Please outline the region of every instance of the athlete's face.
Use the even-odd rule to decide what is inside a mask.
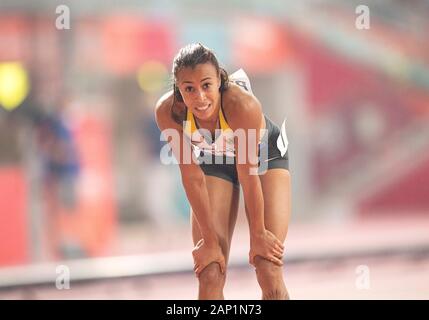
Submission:
[[[184,101],[186,105],[196,117],[202,120],[211,120],[217,117],[216,111],[220,101],[220,94],[219,90],[221,83],[220,78],[214,66],[211,63],[197,64],[195,68],[187,67],[180,70],[177,75],[177,84]]]

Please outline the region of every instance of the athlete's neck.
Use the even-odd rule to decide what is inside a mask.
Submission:
[[[207,119],[203,120],[200,119],[194,116],[195,120],[198,124],[200,128],[205,128],[209,130],[213,130],[216,128],[219,121],[219,111],[221,107],[220,102],[219,100],[219,102],[215,108],[215,109],[211,117]]]

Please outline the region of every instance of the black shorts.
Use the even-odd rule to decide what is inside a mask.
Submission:
[[[277,140],[280,134],[280,128],[275,124],[266,116],[264,115],[266,122],[266,134],[269,137],[264,137],[259,146],[258,155],[260,155],[262,148],[268,148],[268,156],[265,160],[267,165],[259,165],[258,174],[262,175],[268,170],[276,168],[281,168],[289,170],[289,160],[288,149],[282,158],[281,153],[277,147]],[[205,175],[218,177],[226,180],[238,186],[239,184],[238,175],[235,163],[235,158],[223,156],[212,156],[211,160],[208,164],[201,161],[200,166]]]

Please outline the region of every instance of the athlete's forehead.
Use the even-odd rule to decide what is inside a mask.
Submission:
[[[218,74],[215,67],[210,63],[206,63],[202,64],[198,64],[194,67],[184,67],[180,69],[177,75],[177,79],[179,84],[197,84],[204,81],[209,80],[213,80],[218,78]]]

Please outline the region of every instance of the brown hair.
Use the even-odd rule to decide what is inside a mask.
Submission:
[[[173,77],[173,87],[174,95],[172,109],[172,116],[175,121],[181,123],[182,119],[178,115],[173,112],[175,101],[183,102],[183,98],[176,84],[177,75],[179,71],[183,68],[188,67],[195,68],[195,66],[199,64],[210,63],[214,66],[219,75],[220,75],[221,83],[219,90],[221,92],[225,91],[228,87],[229,80],[228,79],[228,75],[225,69],[221,68],[217,58],[213,51],[200,43],[192,43],[194,44],[189,44],[179,50],[173,61],[172,71]]]

